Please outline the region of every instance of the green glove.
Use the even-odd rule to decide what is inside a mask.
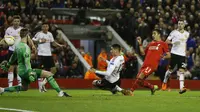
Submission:
[[[0,65],[1,69],[5,70],[3,71],[8,71],[8,70],[10,66],[9,62],[5,61],[3,61]]]
[[[29,81],[32,82],[36,81],[37,77],[36,79],[36,73],[31,71],[30,73],[29,71]]]

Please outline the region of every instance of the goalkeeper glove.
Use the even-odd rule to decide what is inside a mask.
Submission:
[[[0,65],[1,69],[5,71],[9,71],[8,70],[10,66],[10,63],[6,61],[3,61]]]

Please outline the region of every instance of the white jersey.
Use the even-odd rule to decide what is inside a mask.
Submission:
[[[124,62],[124,58],[121,54],[121,56],[114,57],[109,61],[108,66],[106,71],[98,71],[97,69],[96,73],[100,74],[105,76],[105,79],[111,83],[113,83],[119,80],[120,76],[120,72],[122,69],[123,65],[125,61]]]
[[[39,32],[34,36],[32,40],[34,41],[38,41],[42,39],[46,39],[46,42],[44,43],[39,43],[38,46],[37,51],[38,49],[38,55],[41,56],[52,56],[51,49],[51,42],[55,41],[54,40],[53,36],[51,32],[43,33],[42,31],[40,32]]]
[[[189,37],[189,32],[185,31],[182,33],[177,30],[173,30],[170,34],[167,39],[170,40],[171,40],[172,44],[172,46],[171,53],[182,56],[186,56],[186,43]]]
[[[9,50],[12,51],[14,51],[16,45],[19,44],[20,40],[21,42],[20,31],[23,27],[20,27],[20,26],[16,29],[15,30],[13,26],[11,26],[7,28],[5,32],[5,36],[11,35],[11,36],[15,37],[15,42],[13,46],[9,46]]]

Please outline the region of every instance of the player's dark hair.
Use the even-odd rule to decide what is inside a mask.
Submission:
[[[23,38],[28,34],[29,30],[25,28],[24,28],[20,30],[20,37]]]
[[[47,22],[43,22],[42,25],[48,25],[49,27],[49,23]]]
[[[178,20],[179,21],[185,22],[184,21],[183,15],[182,14]]]
[[[155,29],[152,31],[156,31],[159,35],[160,34],[161,37],[162,35],[162,31],[159,29]]]
[[[13,18],[13,20],[17,19],[21,20],[21,17],[18,15],[14,15]]]
[[[119,49],[117,50],[121,51],[121,46],[118,44],[113,44],[111,47],[114,49]]]

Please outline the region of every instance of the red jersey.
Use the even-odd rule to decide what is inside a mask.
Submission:
[[[149,66],[155,70],[157,69],[159,63],[161,58],[165,53],[169,52],[168,45],[168,44],[162,41],[154,41],[150,43],[145,50],[145,52],[146,56],[144,61],[143,66]]]

